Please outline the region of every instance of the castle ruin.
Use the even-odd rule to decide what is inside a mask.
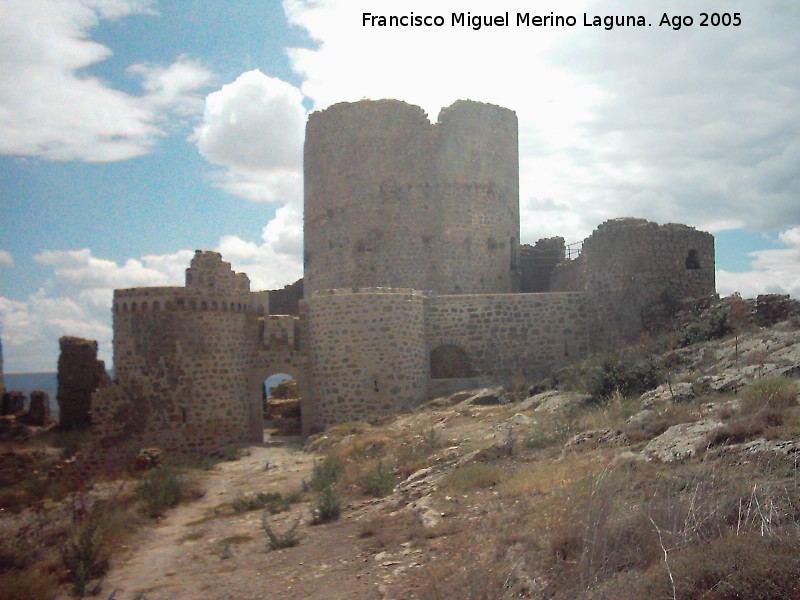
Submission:
[[[617,219],[602,224],[585,242],[578,258],[567,257],[560,237],[533,246],[520,246],[517,118],[513,110],[462,100],[443,110],[433,125],[421,108],[393,100],[341,103],[309,116],[306,133],[305,156],[304,281],[297,315],[270,312],[269,292],[251,292],[247,275],[234,272],[218,253],[197,251],[186,272],[185,286],[116,290],[113,301],[115,382],[92,397],[92,428],[102,449],[127,455],[150,445],[182,455],[203,454],[227,444],[262,441],[262,385],[266,377],[282,372],[296,378],[302,400],[302,432],[311,433],[341,422],[409,410],[431,398],[461,389],[539,378],[594,351],[640,335],[644,310],[667,294],[679,299],[715,293],[713,236],[683,225],[659,225],[639,219]]]

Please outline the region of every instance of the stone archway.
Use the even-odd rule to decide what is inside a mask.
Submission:
[[[302,399],[300,395],[297,380],[285,373],[275,373],[269,375],[262,385],[262,397],[264,412],[264,419],[265,429],[272,429],[278,435],[300,435],[302,430]]]
[[[468,378],[474,376],[474,371],[468,354],[461,347],[454,344],[442,344],[433,349],[430,353],[430,367],[431,379],[449,379]]]
[[[253,431],[258,431],[258,436],[263,440],[264,433],[263,406],[263,397],[264,383],[271,375],[284,374],[296,381],[301,404],[301,427],[302,435],[308,435],[313,414],[313,405],[311,400],[309,380],[303,357],[299,354],[289,353],[277,355],[272,352],[262,352],[257,356],[249,377],[249,382],[251,414],[251,422]]]

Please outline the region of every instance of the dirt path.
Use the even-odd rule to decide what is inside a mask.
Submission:
[[[378,599],[391,597],[388,586],[400,562],[384,560],[359,543],[360,521],[374,510],[374,501],[348,507],[338,522],[320,526],[309,525],[309,503],[299,503],[288,512],[270,517],[271,527],[282,532],[300,518],[301,543],[296,548],[267,552],[266,537],[261,526],[261,510],[235,514],[226,505],[238,494],[299,489],[303,479],[310,479],[313,457],[289,446],[268,444],[249,449],[249,455],[235,462],[222,463],[198,476],[198,484],[207,492],[200,500],[174,508],[155,526],[142,532],[114,562],[103,586],[102,597],[107,598],[114,592],[114,600],[208,599],[225,600],[281,598],[336,599]]]

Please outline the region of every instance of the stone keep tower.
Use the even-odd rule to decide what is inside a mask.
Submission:
[[[471,101],[459,101],[440,112],[438,123],[432,125],[422,109],[393,99],[338,104],[308,117],[305,148],[305,257],[304,292],[307,299],[319,290],[361,287],[391,287],[433,291],[440,294],[507,293],[518,290],[519,207],[517,118],[513,110]]]

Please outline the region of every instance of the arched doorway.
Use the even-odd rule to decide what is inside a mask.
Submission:
[[[264,427],[274,435],[284,436],[289,435],[300,435],[302,430],[301,396],[299,383],[295,378],[286,373],[274,373],[264,379],[262,386],[262,396],[264,416]]]
[[[468,378],[473,376],[473,371],[469,357],[463,349],[453,344],[443,344],[433,349],[430,354],[431,379],[445,379]]]

